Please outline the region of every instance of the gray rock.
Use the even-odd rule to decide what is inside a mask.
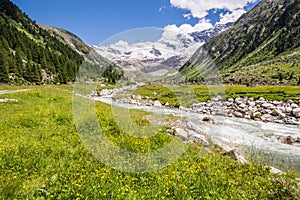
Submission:
[[[246,104],[242,103],[238,106],[241,108],[246,108],[247,107]]]
[[[254,112],[252,116],[254,117],[252,118],[259,118],[262,114],[259,112]]]
[[[293,109],[290,107],[286,107],[285,110],[285,112],[290,113],[291,113]]]
[[[232,113],[228,113],[227,116],[229,117],[233,117],[233,114]]]
[[[184,140],[188,140],[188,132],[181,128],[176,128],[176,136],[177,136]]]
[[[16,103],[19,101],[17,99],[13,99],[3,98],[5,99],[0,99],[0,103],[8,103],[12,102]]]
[[[133,94],[132,97],[134,99],[141,100],[142,98],[142,96],[138,94]]]
[[[243,117],[243,114],[241,112],[236,111],[232,113],[235,117],[241,117],[239,118]]]
[[[253,107],[257,104],[253,101],[248,101],[248,105],[252,107]]]
[[[287,115],[280,110],[276,109],[274,109],[271,114],[274,116],[277,116],[281,118],[285,118],[286,116]]]
[[[226,101],[230,102],[234,102],[234,99],[232,98],[230,98]]]
[[[284,124],[284,121],[282,120],[274,120],[274,122],[282,124]]]
[[[261,107],[266,108],[274,108],[274,105],[270,103],[265,103],[261,105],[263,106]]]
[[[300,125],[300,122],[294,119],[288,119],[286,123],[293,125]]]
[[[249,115],[244,115],[244,118],[247,119],[251,119],[251,116]]]
[[[270,167],[270,172],[274,174],[279,175],[283,174],[285,173],[280,170],[276,168],[272,167]]]
[[[194,142],[200,142],[206,147],[210,146],[209,145],[209,143],[206,138],[202,135],[198,134],[195,132],[191,130],[189,130],[189,134],[192,136],[190,136],[190,140],[192,140]]]
[[[271,103],[274,103],[272,104],[277,106],[282,104],[284,102],[275,100]]]
[[[293,103],[292,102],[291,107],[292,109],[299,108],[299,106],[297,104]]]
[[[235,101],[236,104],[239,105],[243,103],[242,101]]]
[[[159,100],[155,100],[153,103],[154,106],[158,107],[162,107],[162,105],[160,101]]]
[[[272,116],[268,114],[265,114],[261,116],[261,120],[263,121],[272,122],[273,120],[272,121]]]
[[[300,108],[296,108],[292,110],[293,115],[298,118],[299,116],[300,118]]]
[[[232,104],[234,103],[230,102],[227,101],[222,104],[227,107],[232,106]]]
[[[241,164],[247,164],[248,162],[238,151],[237,149],[233,149],[229,151],[227,151],[224,153],[223,154],[223,155],[232,157],[232,158],[236,160]]]

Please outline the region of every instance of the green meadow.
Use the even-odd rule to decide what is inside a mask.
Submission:
[[[242,85],[224,85],[218,86],[196,85],[192,85],[176,86],[156,84],[150,84],[148,85],[144,85],[140,87],[136,90],[131,93],[139,94],[144,97],[148,97],[152,100],[159,100],[163,105],[167,102],[173,107],[178,107],[179,105],[188,106],[196,102],[205,102],[218,95],[224,99],[240,97],[252,97],[256,99],[263,97],[267,100],[292,100],[296,101],[300,100],[300,86],[261,86],[249,87]]]
[[[115,170],[103,164],[90,153],[84,145],[74,125],[72,106],[72,86],[60,86],[0,87],[2,90],[31,88],[32,90],[18,93],[2,94],[0,98],[18,99],[18,102],[6,103],[0,103],[0,199],[130,199],[231,199],[300,199],[299,182],[295,180],[299,175],[291,172],[281,175],[271,174],[270,168],[257,163],[253,160],[248,164],[242,165],[230,157],[222,155],[217,147],[213,146],[208,150],[199,144],[190,145],[185,154],[175,162],[161,169],[152,172],[132,173]],[[160,129],[154,137],[137,138],[120,129],[115,121],[110,105],[96,102],[95,111],[99,124],[113,143],[122,148],[135,152],[145,152],[154,151],[165,146],[169,142],[177,139],[172,136],[168,135],[165,128]],[[229,97],[249,95],[254,97],[263,96],[268,99],[298,99],[300,91],[295,87],[272,87],[250,88],[242,86],[227,86],[226,93]],[[143,95],[169,102],[173,101],[175,107],[177,99],[170,93],[170,89],[161,88],[157,90],[157,95],[153,95],[153,86],[135,91]],[[131,110],[130,115],[134,122],[139,125],[151,125],[151,114],[143,111]],[[207,98],[208,90],[203,86],[192,86],[199,101]]]

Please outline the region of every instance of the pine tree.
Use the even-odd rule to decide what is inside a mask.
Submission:
[[[0,82],[5,83],[9,82],[9,70],[8,66],[7,59],[8,58],[6,52],[4,50],[0,49]]]

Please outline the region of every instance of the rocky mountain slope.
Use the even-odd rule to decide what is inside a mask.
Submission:
[[[207,51],[223,76],[225,83],[258,84],[300,84],[299,78],[300,74],[300,1],[296,0],[262,0],[259,4],[250,11],[242,16],[235,24],[234,26],[209,40],[204,46]],[[209,69],[201,64],[204,61],[200,59],[202,55],[198,55],[184,65],[180,71],[193,81],[195,77],[212,76]]]
[[[0,83],[25,84],[63,83],[74,81],[79,67],[83,61],[83,57],[57,38],[53,36],[45,30],[41,28],[15,5],[8,0],[1,0],[0,3]]]
[[[66,30],[60,28],[52,27],[54,26],[41,25],[40,23],[39,27],[43,28],[53,36],[57,38],[62,42],[68,45],[75,51],[81,55],[84,55],[89,54],[92,49],[89,45],[85,44],[79,37],[72,33]]]

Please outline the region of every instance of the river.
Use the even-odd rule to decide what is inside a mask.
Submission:
[[[220,116],[209,116],[214,119],[214,123],[207,123],[200,120],[204,115],[188,111],[181,110],[176,108],[172,108],[148,106],[143,106],[139,105],[113,101],[111,97],[95,97],[94,100],[130,109],[137,109],[160,114],[173,114],[179,116],[185,117],[192,123],[200,128],[213,139],[224,141],[238,148],[245,153],[252,156],[255,161],[270,165],[285,171],[289,169],[295,171],[300,172],[300,147],[286,144],[284,144],[274,139],[274,136],[280,135],[285,136],[293,136],[300,137],[300,126],[291,125],[268,123],[261,122],[239,118],[232,118]]]

